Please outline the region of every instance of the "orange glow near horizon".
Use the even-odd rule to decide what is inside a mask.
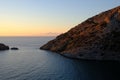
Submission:
[[[56,23],[56,20],[54,23],[54,20],[45,19],[41,17],[42,18],[37,18],[34,16],[33,18],[33,16],[28,18],[28,16],[21,15],[21,16],[16,15],[16,13],[13,17],[13,15],[9,15],[1,14],[0,17],[1,17],[0,20],[1,24],[0,22],[0,36],[56,36],[67,31],[68,29],[68,28],[63,26],[65,25],[63,24]],[[24,16],[24,19],[23,17]]]
[[[1,26],[0,32],[0,36],[56,36],[60,34],[65,32],[64,30],[62,33],[62,29],[60,32],[60,30],[58,31],[54,29],[48,29],[50,28],[46,29],[37,27],[39,28],[32,28],[18,27],[10,27],[12,26],[6,27],[4,25],[3,29]],[[50,31],[51,31],[51,32],[50,33]]]
[[[55,32],[56,31],[51,32],[53,31],[49,32],[50,29],[34,28],[28,28],[20,27],[22,28],[8,27],[3,27],[5,28],[1,28],[0,31],[0,36],[56,36],[62,33],[63,32],[58,32],[57,31]]]

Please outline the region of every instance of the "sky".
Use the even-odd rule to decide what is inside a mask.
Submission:
[[[56,36],[67,31],[71,28],[79,24],[88,18],[89,18],[99,13],[115,7],[120,6],[120,1],[118,0],[0,0],[0,36]]]

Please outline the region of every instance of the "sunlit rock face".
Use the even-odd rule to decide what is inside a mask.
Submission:
[[[0,51],[5,50],[9,50],[9,47],[1,43],[0,44]]]
[[[56,37],[57,38],[53,40],[48,42],[47,44],[43,45],[40,49],[48,50],[62,54],[69,57],[83,59],[87,59],[104,60],[120,60],[120,6],[115,8],[101,13],[88,19],[80,24],[71,29],[67,32]]]

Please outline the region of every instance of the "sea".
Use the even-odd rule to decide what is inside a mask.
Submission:
[[[120,62],[118,61],[102,61],[80,60],[70,59],[60,55],[58,53],[54,53],[49,51],[44,50],[40,50],[39,48],[50,40],[54,39],[56,37],[0,37],[0,43],[3,43],[10,46],[11,47],[17,47],[20,49],[18,50],[14,50],[0,51],[0,80],[120,80]]]

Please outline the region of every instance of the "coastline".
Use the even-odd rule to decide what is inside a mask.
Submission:
[[[103,58],[99,59],[95,58],[91,58],[81,57],[83,58],[75,56],[68,54],[63,54],[59,52],[54,52],[54,51],[39,49],[41,50],[50,52],[60,55],[64,57],[72,60],[76,60],[89,61],[96,61],[100,62],[98,61],[102,62],[106,61],[105,62],[109,61],[107,62],[111,61],[110,62],[112,61],[113,62],[120,62],[120,60],[110,59]]]

